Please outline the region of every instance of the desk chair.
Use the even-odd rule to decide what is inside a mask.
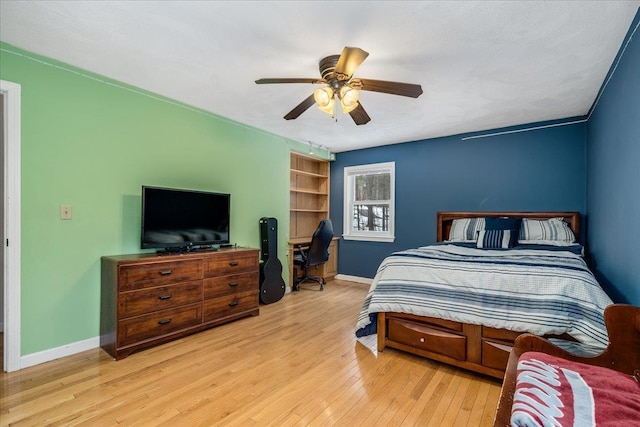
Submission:
[[[303,274],[301,278],[295,277],[293,291],[299,291],[301,283],[311,280],[320,284],[320,290],[323,290],[323,287],[326,282],[323,277],[309,275],[309,268],[318,266],[326,263],[329,257],[328,248],[333,236],[333,231],[331,219],[324,219],[319,224],[312,237],[311,243],[306,251],[301,245],[296,245],[297,252],[294,256],[293,263],[303,269]]]

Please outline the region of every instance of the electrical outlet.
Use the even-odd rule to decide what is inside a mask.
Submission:
[[[60,219],[65,220],[71,220],[72,218],[72,206],[70,205],[61,205],[60,208]]]

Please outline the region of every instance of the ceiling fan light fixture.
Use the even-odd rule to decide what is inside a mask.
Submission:
[[[318,108],[322,111],[334,117],[334,107],[335,103],[333,98],[330,98],[329,102],[325,105],[322,105],[318,104]]]
[[[341,101],[344,106],[349,106],[357,104],[359,97],[359,90],[355,89],[348,85],[345,85],[341,87],[339,92]]]
[[[347,106],[343,103],[341,103],[342,105],[342,110],[344,114],[347,114],[351,112],[357,108],[359,104],[360,103],[356,101],[354,104]]]
[[[334,105],[333,104],[334,92],[329,86],[325,86],[325,87],[314,90],[314,99],[317,104],[319,108],[326,107],[330,104]]]
[[[264,78],[256,80],[255,84],[294,83],[303,83],[322,84],[326,86],[316,90],[282,117],[286,120],[296,119],[314,104],[322,111],[336,118],[335,106],[339,102],[343,112],[350,115],[356,125],[366,125],[371,119],[359,101],[359,91],[362,90],[415,98],[419,97],[423,92],[421,85],[400,82],[354,78],[353,76],[356,70],[368,56],[368,52],[356,47],[346,46],[340,55],[330,55],[321,59],[318,64],[321,78]]]
[[[353,88],[348,85],[343,85],[340,89],[339,95],[343,113],[345,114],[349,113],[355,109],[359,105],[358,101],[359,97],[359,90]]]

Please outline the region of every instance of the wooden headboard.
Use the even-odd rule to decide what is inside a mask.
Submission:
[[[579,241],[579,236],[580,226],[579,224],[580,216],[579,212],[437,212],[437,228],[436,241],[441,242],[448,239],[449,234],[453,220],[456,219],[480,217],[516,217],[534,219],[564,218],[572,230],[576,237],[576,241]]]

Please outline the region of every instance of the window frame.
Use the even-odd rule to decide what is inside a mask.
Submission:
[[[346,240],[352,240],[382,242],[394,242],[395,238],[395,162],[388,162],[345,167],[344,170],[344,193],[343,226],[343,233],[342,237]],[[360,175],[375,174],[377,173],[390,173],[390,188],[389,211],[388,220],[389,224],[388,231],[377,231],[353,230],[353,212],[355,201],[355,176]]]

